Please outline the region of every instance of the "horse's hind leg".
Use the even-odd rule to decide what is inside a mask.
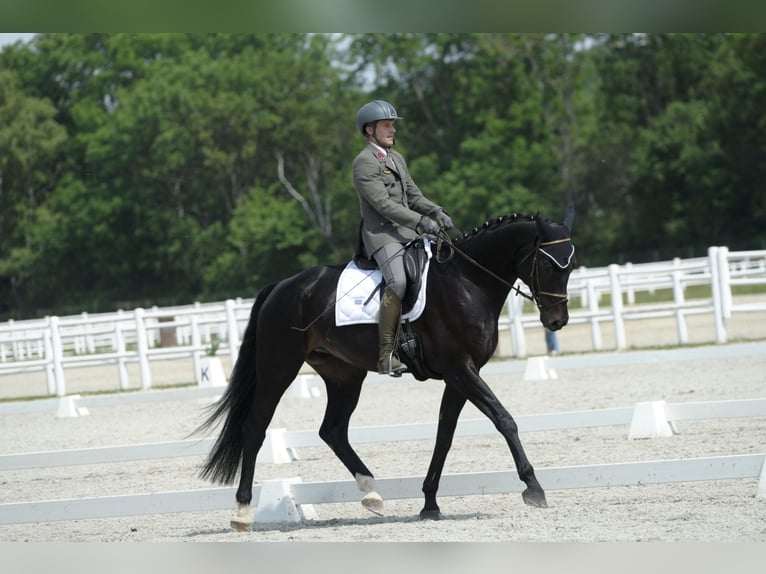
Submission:
[[[364,494],[361,502],[364,507],[377,514],[381,514],[383,510],[383,500],[377,492],[374,477],[349,443],[348,436],[348,429],[351,416],[357,405],[366,371],[347,364],[333,357],[324,357],[320,360],[309,360],[309,364],[313,366],[325,381],[327,389],[327,406],[319,434],[354,477],[360,489]]]
[[[253,484],[257,454],[262,446],[265,439],[267,429],[271,421],[279,401],[292,382],[299,371],[302,360],[298,357],[291,359],[283,356],[279,362],[272,361],[261,369],[250,409],[241,426],[243,444],[240,479],[236,495],[238,506],[235,516],[231,521],[231,527],[238,531],[250,531],[254,517],[254,513],[251,505]]]

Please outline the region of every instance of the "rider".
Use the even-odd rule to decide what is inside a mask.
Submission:
[[[360,232],[365,254],[375,260],[382,272],[385,285],[380,307],[379,326],[379,348],[377,368],[379,373],[399,376],[406,368],[393,353],[394,340],[400,319],[401,303],[406,287],[403,245],[423,234],[437,235],[441,229],[449,230],[453,227],[451,219],[444,209],[426,198],[410,176],[403,156],[391,148],[394,144],[395,120],[401,119],[392,105],[384,100],[374,100],[364,105],[357,111],[356,122],[358,131],[367,138],[367,144],[353,162],[353,180],[359,199],[362,222]]]

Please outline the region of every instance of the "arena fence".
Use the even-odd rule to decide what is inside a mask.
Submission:
[[[766,453],[698,458],[634,462],[611,464],[544,468],[535,470],[538,480],[547,491],[703,481],[759,478],[756,496],[766,496]],[[61,521],[232,509],[236,488],[218,488],[73,499],[13,503],[0,505],[0,524]],[[355,502],[361,499],[356,482],[352,480],[302,483],[298,477],[276,481],[267,481],[253,488],[253,500],[268,499],[256,506],[255,522],[298,521],[314,515],[313,504]],[[445,474],[440,481],[439,497],[516,493],[526,488],[514,471]],[[421,498],[422,476],[376,479],[377,490],[386,500]],[[264,489],[284,494],[279,498],[260,496]]]
[[[678,433],[676,423],[686,420],[698,420],[719,418],[766,417],[766,399],[747,399],[706,402],[668,403],[661,401],[642,402],[630,407],[621,407],[593,410],[514,416],[520,432],[531,432],[607,426],[629,425],[628,439],[663,437]],[[205,438],[142,444],[0,455],[0,471],[88,464],[93,464],[207,455],[215,438]],[[325,446],[315,430],[289,431],[281,428],[272,428],[267,431],[267,438],[259,454],[258,463],[286,463],[299,458],[296,449]],[[358,427],[349,429],[349,439],[352,444],[436,439],[437,423],[413,423],[407,424]],[[498,434],[489,419],[459,420],[455,437],[466,437]]]

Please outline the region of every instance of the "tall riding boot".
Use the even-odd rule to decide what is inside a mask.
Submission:
[[[381,301],[379,319],[379,351],[377,368],[380,374],[388,374],[395,377],[401,376],[402,372],[406,371],[406,366],[401,363],[392,353],[397,329],[400,321],[401,301],[391,289],[387,287],[385,287]]]

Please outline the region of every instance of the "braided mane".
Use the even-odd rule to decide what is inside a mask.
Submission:
[[[494,219],[485,221],[481,226],[475,227],[469,232],[464,233],[462,237],[458,239],[458,243],[462,242],[486,231],[497,229],[499,227],[521,221],[529,222],[534,221],[535,217],[533,216],[516,213],[512,213],[512,214],[500,216]]]

